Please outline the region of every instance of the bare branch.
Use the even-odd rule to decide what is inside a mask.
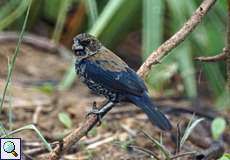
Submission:
[[[166,41],[150,55],[138,71],[138,74],[142,77],[144,78],[147,75],[151,68],[153,64],[156,64],[164,57],[173,49],[177,46],[182,42],[183,42],[186,37],[190,34],[201,21],[202,19],[206,14],[210,8],[216,1],[217,0],[204,0],[198,8],[193,14],[190,18],[182,27],[179,31],[174,34],[171,38]]]
[[[226,61],[227,60],[227,56],[226,52],[224,52],[219,54],[218,55],[212,56],[205,57],[207,56],[196,57],[195,60],[205,62],[213,62]]]

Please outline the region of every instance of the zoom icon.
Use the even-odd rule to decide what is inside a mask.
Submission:
[[[19,138],[1,138],[0,141],[1,145],[1,149],[0,160],[20,160],[21,158],[21,139]]]

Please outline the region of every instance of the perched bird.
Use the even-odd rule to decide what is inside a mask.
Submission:
[[[147,89],[145,85],[143,80],[138,76],[134,70],[130,68],[127,64],[111,51],[102,45],[96,38],[91,35],[86,33],[83,33],[76,36],[73,40],[73,44],[72,49],[76,57],[75,68],[76,72],[79,76],[80,80],[87,85],[90,89],[99,94],[103,95],[111,102],[117,103],[123,101],[131,102],[140,108],[145,112],[152,123],[156,125],[163,130],[170,130],[172,127],[169,121],[158,109],[153,103],[150,98],[147,94]],[[99,114],[104,111],[98,111],[94,114]]]

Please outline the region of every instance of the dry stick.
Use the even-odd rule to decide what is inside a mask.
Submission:
[[[215,0],[204,0],[198,8],[190,18],[182,27],[178,32],[174,34],[171,38],[161,45],[156,51],[152,53],[138,71],[139,76],[144,77],[150,70],[152,65],[158,63],[159,63],[160,59],[167,55],[170,51],[182,42],[194,29],[201,21],[201,20],[208,11],[213,4],[217,1]],[[88,131],[92,129],[98,121],[98,119],[95,115],[91,115],[86,121],[86,122],[63,139],[63,144],[56,147],[53,150],[50,154],[49,157],[50,160],[56,160],[60,158],[60,156],[63,152],[64,151],[68,150],[71,146],[77,142],[84,136],[88,133]],[[110,105],[114,105],[112,102]]]
[[[141,77],[145,77],[150,70],[152,65],[155,64],[159,63],[160,60],[170,52],[168,51],[170,51],[178,45],[189,35],[201,21],[204,16],[210,8],[215,2],[217,0],[204,0],[200,6],[198,8],[193,14],[190,18],[182,27],[179,31],[174,34],[171,38],[166,41],[158,48],[152,53],[140,68],[138,71],[138,73]]]
[[[205,62],[213,62],[226,61],[227,60],[227,56],[226,49],[225,51],[221,53],[214,56],[210,56],[206,57],[208,56],[203,56],[195,58],[195,60]]]
[[[227,29],[227,38],[226,36],[227,41],[226,47],[227,61],[226,59],[227,67],[227,74],[228,86],[228,90],[230,94],[230,0],[228,0],[228,17],[227,22],[228,20],[227,24],[228,22]]]

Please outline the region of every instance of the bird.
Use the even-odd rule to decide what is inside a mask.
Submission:
[[[72,49],[74,53],[75,57],[75,70],[81,82],[87,85],[89,89],[98,94],[104,96],[110,102],[116,103],[123,102],[128,102],[132,103],[138,107],[145,112],[152,124],[155,125],[162,130],[167,131],[171,130],[172,126],[170,122],[167,118],[157,107],[152,101],[148,95],[147,87],[146,87],[143,79],[138,76],[136,72],[127,65],[123,60],[110,50],[105,47],[97,38],[87,33],[80,33],[73,38],[73,42]],[[95,111],[91,111],[96,114],[100,114],[105,111],[101,110]]]

